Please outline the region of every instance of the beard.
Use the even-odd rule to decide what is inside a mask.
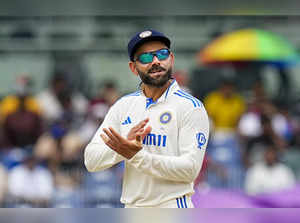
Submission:
[[[170,78],[171,80],[172,74],[172,68],[170,68],[167,70],[164,68],[158,65],[153,65],[149,71],[145,73],[137,69],[139,76],[144,84],[154,87],[161,87],[165,85]],[[152,78],[151,75],[151,73],[156,72],[162,72],[160,71],[165,71],[165,73],[156,78]]]

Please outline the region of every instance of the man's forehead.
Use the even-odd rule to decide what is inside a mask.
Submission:
[[[140,54],[141,53],[153,51],[158,50],[163,48],[167,48],[167,47],[163,42],[159,41],[150,41],[148,42],[147,42],[141,45],[137,50],[135,54],[136,55]]]

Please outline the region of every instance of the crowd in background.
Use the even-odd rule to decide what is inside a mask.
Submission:
[[[281,105],[273,103],[267,95],[261,80],[257,80],[253,86],[251,94],[249,98],[243,97],[236,89],[235,82],[230,78],[225,78],[220,81],[219,87],[210,93],[204,98],[204,102],[211,121],[212,132],[210,142],[207,151],[207,160],[212,164],[207,166],[206,179],[205,183],[211,187],[241,190],[249,194],[254,195],[279,191],[285,189],[293,188],[300,176],[300,165],[297,160],[300,158],[299,135],[299,117],[297,113],[289,112],[293,110]]]
[[[5,207],[121,207],[119,200],[121,192],[122,173],[123,169],[122,163],[106,171],[89,174],[84,167],[83,160],[83,150],[103,120],[109,108],[122,95],[113,81],[102,83],[97,94],[90,98],[85,97],[81,92],[74,91],[70,85],[66,76],[61,72],[54,72],[47,88],[36,94],[32,94],[30,77],[24,76],[18,77],[15,84],[14,93],[3,96],[0,102],[0,206]],[[300,165],[298,161],[300,157],[300,117],[296,105],[294,110],[273,102],[266,94],[262,83],[259,79],[252,87],[251,95],[246,98],[236,90],[236,84],[232,78],[222,78],[217,88],[208,93],[202,101],[209,115],[211,123],[211,134],[202,170],[195,182],[195,187],[201,190],[209,188],[218,188],[242,191],[249,194],[257,194],[270,192],[293,187],[300,178]],[[193,94],[189,87],[190,77],[186,71],[175,71],[174,77],[182,88],[189,93]]]
[[[119,206],[122,165],[99,174],[90,174],[85,170],[83,162],[83,149],[94,134],[99,125],[103,120],[109,108],[120,96],[118,91],[113,82],[102,83],[98,93],[92,98],[87,98],[81,93],[73,90],[63,72],[54,72],[48,87],[34,95],[31,91],[31,81],[29,77],[25,76],[18,77],[15,84],[15,93],[3,96],[0,105],[1,120],[0,179],[0,204],[5,207],[84,207]]]

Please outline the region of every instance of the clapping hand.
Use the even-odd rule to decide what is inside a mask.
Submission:
[[[142,142],[146,135],[148,135],[151,131],[152,129],[149,125],[146,129],[145,127],[146,125],[149,121],[148,117],[147,119],[143,120],[131,129],[128,134],[126,139],[123,137],[118,133],[111,127],[107,128],[104,128],[103,130],[105,134],[100,135],[106,145],[119,154],[128,159],[130,159],[138,152],[142,149]]]

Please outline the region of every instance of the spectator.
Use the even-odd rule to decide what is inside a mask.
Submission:
[[[36,99],[32,95],[31,90],[32,84],[32,80],[26,75],[21,75],[16,78],[15,87],[15,92],[6,96],[1,100],[0,105],[1,120],[4,120],[7,116],[8,115],[15,112],[19,109],[21,105],[20,101],[24,98],[24,103],[25,109],[34,113],[39,114],[40,114],[41,110],[41,109]]]
[[[120,96],[120,95],[113,81],[108,81],[104,83],[103,87],[100,88],[98,93],[95,98],[91,99],[91,100],[88,107],[88,112],[85,120],[77,132],[83,143],[87,143],[91,138],[94,134],[102,122],[103,122],[104,118],[108,111],[111,105],[115,103],[116,101]]]
[[[253,138],[261,136],[263,132],[266,122],[270,122],[270,130],[274,131],[274,135],[275,134],[282,138],[282,140],[289,140],[292,134],[292,130],[288,121],[287,115],[284,115],[278,111],[277,107],[267,100],[262,100],[264,101],[257,102],[254,109],[251,110],[251,106],[249,111],[244,114],[241,119],[239,123],[239,133],[243,136],[249,138]]]
[[[235,90],[235,86],[233,80],[229,78],[224,78],[221,83],[220,87],[216,90],[207,95],[204,101],[208,114],[216,131],[220,131],[231,132],[235,131],[239,120],[241,116],[245,110],[245,104],[243,99]]]
[[[268,101],[262,82],[259,80],[255,82],[255,83],[252,87],[251,93],[249,98],[248,101],[247,111],[242,115],[238,125],[238,132],[245,142],[252,138],[260,136],[262,133],[261,123],[260,120],[260,116],[263,112],[263,104]]]
[[[4,144],[6,148],[25,148],[26,146],[30,146],[34,144],[43,131],[43,124],[42,120],[40,116],[40,111],[38,106],[35,100],[31,95],[28,82],[29,81],[27,77],[19,77],[21,80],[17,79],[17,93],[8,97],[4,98],[1,104],[1,108],[3,120],[3,139],[5,140]]]
[[[294,133],[291,119],[287,111],[282,108],[280,113],[279,110],[267,97],[261,81],[257,81],[254,85],[252,89],[252,98],[250,98],[247,112],[243,114],[239,122],[238,127],[238,132],[244,145],[245,150],[244,155],[244,159],[246,167],[250,167],[254,159],[262,159],[263,156],[260,145],[265,144],[276,144],[279,150],[281,151],[285,150]],[[256,158],[253,156],[255,154]]]
[[[24,159],[23,163],[17,166],[10,171],[8,177],[8,184],[9,192],[12,201],[17,201],[18,204],[27,205],[31,207],[49,207],[52,195],[54,189],[54,185],[53,178],[49,170],[39,165],[38,161],[34,155],[30,151]]]
[[[38,101],[41,106],[43,116],[48,123],[52,123],[62,118],[67,107],[73,111],[77,118],[76,120],[78,120],[85,115],[87,107],[87,101],[85,97],[81,94],[76,92],[72,92],[72,91],[69,87],[67,80],[63,74],[56,72],[51,80],[50,85],[48,88],[38,94],[37,97]]]
[[[100,87],[99,91],[96,96],[96,97],[91,100],[90,105],[93,106],[94,104],[103,103],[107,104],[109,107],[115,103],[116,101],[120,96],[120,94],[114,82],[112,81],[107,81],[102,85],[104,86]]]
[[[38,138],[42,133],[43,129],[42,125],[42,121],[39,115],[27,110],[24,105],[25,103],[25,98],[20,98],[20,109],[15,112],[7,116],[3,124],[3,129],[6,139],[8,148],[16,148],[14,147],[23,148],[35,144]]]
[[[295,183],[295,178],[291,169],[278,161],[277,151],[275,147],[271,144],[266,150],[264,154],[264,158],[263,162],[257,163],[247,171],[246,176],[245,185],[245,189],[247,193],[251,194],[255,194],[268,193],[278,191],[292,187]]]
[[[87,143],[91,138],[94,134],[100,125],[103,121],[105,116],[107,113],[109,109],[109,105],[107,103],[99,101],[100,102],[94,103],[96,102],[90,104],[88,111],[89,111],[86,119],[82,126],[79,129],[78,134],[81,139],[82,139],[83,143]]]
[[[252,163],[262,158],[261,145],[266,144],[273,144],[277,145],[277,147],[282,153],[287,147],[287,142],[285,136],[292,134],[291,129],[287,120],[283,115],[278,112],[276,107],[268,100],[264,100],[257,103],[255,110],[252,111],[250,110],[243,115],[239,123],[239,127],[238,131],[244,144],[245,151],[244,152],[244,159],[246,167],[252,166]]]

